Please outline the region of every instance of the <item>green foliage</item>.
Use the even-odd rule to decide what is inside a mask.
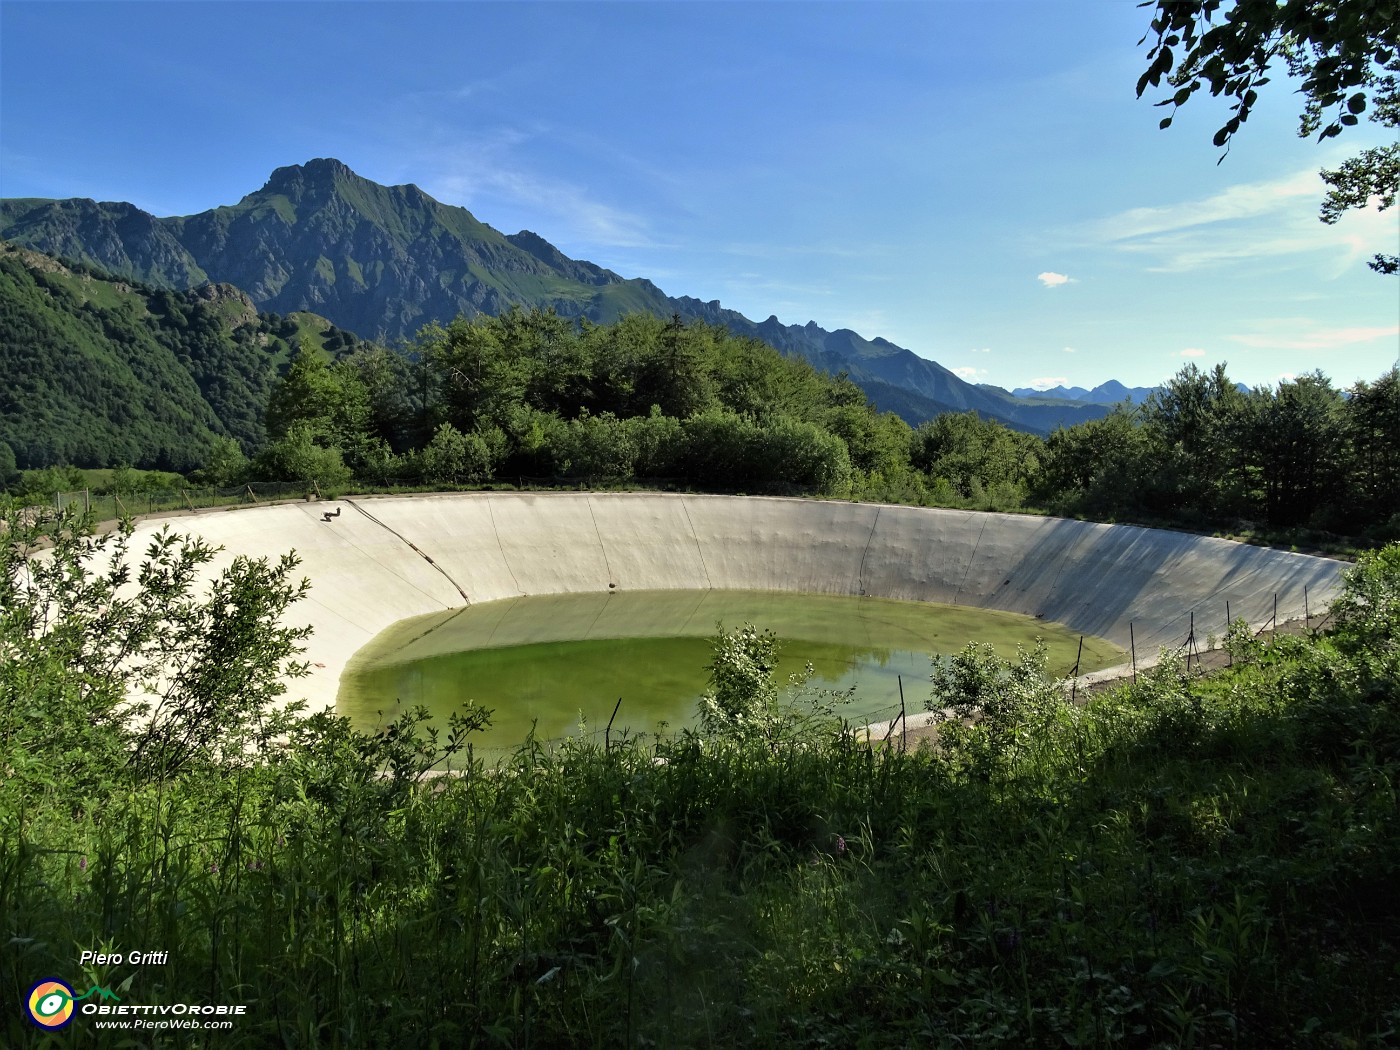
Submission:
[[[1372,384],[1358,383],[1345,398],[1320,371],[1306,374],[1272,388],[1239,391],[1221,364],[1207,374],[1189,364],[1137,410],[1119,409],[1105,418],[1058,431],[1045,442],[1044,467],[1032,485],[1036,498],[1054,512],[1114,518],[1134,516],[1197,527],[1210,523],[1267,522],[1272,528],[1308,527],[1356,535],[1369,531],[1381,540],[1400,499],[1393,468],[1400,460],[1393,422],[1400,419],[1400,384],[1393,369]]]
[[[84,791],[119,776],[162,781],[200,762],[240,763],[287,728],[287,715],[272,712],[273,701],[285,691],[284,676],[305,673],[294,659],[307,630],[279,626],[281,615],[308,587],[288,582],[297,560],[289,554],[276,565],[240,557],[212,579],[206,596],[196,594],[200,573],[217,552],[200,541],[182,539],[163,529],[152,541],[139,565],[130,564],[130,526],[97,538],[89,535],[90,522],[67,512],[9,510],[0,523],[0,764],[33,790]]]
[[[908,469],[914,431],[903,419],[891,412],[871,414],[862,394],[859,401],[847,401],[824,412],[821,421],[824,427],[845,442],[853,468],[867,475],[877,474],[888,477],[900,474]],[[849,399],[850,393],[843,392],[838,395]],[[848,385],[859,394],[853,383]]]
[[[777,698],[778,688],[774,679],[777,663],[779,643],[771,631],[759,631],[753,624],[746,624],[727,633],[719,624],[714,641],[714,659],[709,666],[710,688],[700,702],[701,727],[706,733],[747,732],[751,724],[771,709]]]
[[[1305,522],[1343,495],[1342,483],[1346,475],[1346,437],[1345,402],[1320,371],[1282,382],[1275,396],[1267,400],[1260,411],[1254,443],[1258,450],[1268,520],[1284,526]],[[1330,523],[1345,524],[1335,515]]]
[[[769,348],[703,324],[665,323],[649,315],[627,315],[611,325],[573,324],[547,311],[511,309],[499,317],[466,319],[424,329],[415,352],[421,364],[418,377],[399,375],[398,383],[415,382],[422,392],[423,421],[449,422],[462,434],[480,433],[491,448],[491,462],[504,476],[550,474],[587,478],[683,478],[699,485],[753,491],[845,492],[853,479],[847,443],[823,425],[838,386],[803,363],[786,360]],[[868,405],[844,399],[843,426],[865,438],[864,452],[873,462],[901,458],[898,419],[878,419]],[[396,398],[383,391],[379,398],[402,404],[412,400],[403,389]]]
[[[935,659],[931,676],[932,687],[929,710],[938,714],[942,754],[951,765],[985,781],[1014,768],[1025,760],[1025,752],[1045,745],[1057,718],[1065,717],[1069,709],[1062,687],[1046,677],[1046,649],[1042,642],[1032,651],[1019,650],[1015,663],[999,659],[990,645],[971,643],[955,656]]]
[[[1147,505],[1157,507],[1189,506],[1205,517],[1237,510],[1231,497],[1240,484],[1241,454],[1255,434],[1250,431],[1245,412],[1254,406],[1231,382],[1222,364],[1205,374],[1194,365],[1188,365],[1149,397],[1142,407],[1156,466],[1148,485]]]
[[[635,474],[640,451],[635,444],[635,427],[628,425],[632,421],[619,419],[608,411],[597,416],[586,414],[569,421],[557,455],[556,468],[560,474],[583,477],[630,478]]]
[[[1055,431],[1046,441],[1043,470],[1036,483],[1038,493],[1052,509],[1110,517],[1120,515],[1139,505],[1152,462],[1149,432],[1139,421],[1137,412],[1120,406],[1104,418]]]
[[[822,494],[842,495],[848,490],[852,479],[852,469],[847,447],[843,441],[817,424],[787,417],[780,417],[771,421],[762,437],[759,454],[762,462],[770,466],[763,480],[766,485],[788,485]]]
[[[1400,513],[1400,370],[1392,368],[1373,383],[1359,382],[1351,389],[1344,411],[1352,452],[1350,487],[1364,514],[1372,521],[1383,522]]]
[[[846,727],[839,717],[839,706],[852,700],[853,691],[837,692],[809,687],[813,671],[810,664],[780,685],[777,672],[780,643],[773,633],[745,624],[728,632],[718,623],[709,670],[709,688],[699,701],[700,732],[710,737],[743,743],[758,743],[775,751],[794,744],[808,743],[823,747],[846,736]]]
[[[878,413],[846,375],[832,377],[718,326],[635,313],[606,326],[523,309],[423,329],[418,344],[396,354],[307,316],[258,315],[231,288],[209,287],[187,296],[90,280],[9,252],[3,261],[22,270],[34,287],[14,300],[64,304],[69,313],[141,321],[142,331],[175,345],[210,405],[234,414],[224,432],[133,445],[93,435],[92,448],[66,444],[88,426],[46,414],[65,435],[57,444],[43,437],[40,460],[169,465],[199,456],[195,483],[222,487],[273,478],[337,489],[352,483],[450,486],[561,478],[653,483],[732,492],[817,495],[1004,511],[1038,511],[1204,528],[1320,530],[1379,542],[1400,534],[1400,383],[1393,371],[1344,395],[1319,372],[1244,393],[1219,365],[1208,373],[1189,365],[1143,405],[1058,431],[1044,440],[971,413],[945,413],[913,430],[893,413]],[[97,486],[71,476],[19,474],[7,483],[33,501]],[[22,468],[47,429],[26,424],[9,444]],[[266,392],[267,445],[258,405],[229,386],[235,373]],[[272,368],[287,357],[286,337],[301,341],[279,379]],[[154,478],[123,475],[122,485],[152,487]],[[118,404],[111,420],[136,418]]]
[[[423,732],[420,713],[366,736],[328,712],[281,727],[279,747],[263,746],[274,726],[253,716],[297,639],[278,632],[290,565],[243,568],[202,607],[181,581],[198,552],[166,537],[152,551],[146,584],[113,590],[104,558],[82,572],[65,552],[47,569],[11,550],[0,582],[0,918],[0,998],[16,1003],[39,977],[77,978],[74,947],[158,945],[172,953],[167,967],[105,966],[80,974],[87,986],[123,986],[134,1002],[242,1001],[252,1006],[218,1045],[805,1046],[1390,1046],[1400,1025],[1400,913],[1393,887],[1400,864],[1400,674],[1396,674],[1400,548],[1365,559],[1348,579],[1336,633],[1251,646],[1251,660],[1210,679],[1187,673],[1179,658],[1074,708],[1036,672],[1034,652],[1005,664],[974,648],[934,670],[941,700],[967,717],[944,722],[933,748],[873,748],[842,732],[766,733],[763,707],[783,703],[772,669],[777,643],[749,626],[719,637],[714,676],[730,707],[760,719],[707,736],[548,749],[530,741],[496,771],[471,756],[470,736],[490,715],[469,703],[441,737]],[[145,737],[110,705],[149,678],[173,681],[190,668],[190,739],[204,749],[180,761],[176,733]],[[0,1042],[27,1046],[33,1026],[16,1010],[0,1017]],[[200,655],[233,651],[256,661],[218,669]],[[203,725],[209,716],[234,727],[226,745]],[[28,599],[29,580],[45,580],[47,603]],[[160,645],[191,647],[162,664]],[[82,528],[54,549],[79,551]],[[115,657],[138,638],[136,664]]]
[[[53,466],[39,469],[21,471],[15,490],[20,499],[29,503],[51,500],[56,493],[75,490],[85,487],[85,480],[81,472],[70,466]]]
[[[200,465],[215,435],[230,436],[252,447],[263,439],[261,414],[278,345],[249,303],[229,290],[208,289],[187,293],[172,293],[114,281],[102,274],[79,273],[48,258],[5,247],[0,255],[0,369],[6,376],[11,406],[0,414],[0,438],[12,447],[19,468],[35,468],[66,463],[100,467],[125,462],[141,466],[186,470]]]
[[[367,426],[370,438],[382,440],[393,453],[402,453],[412,446],[417,422],[412,392],[418,387],[412,365],[406,356],[372,344],[361,344],[344,360],[354,371],[365,391],[368,402]]]
[[[192,477],[196,482],[220,488],[232,486],[241,483],[248,477],[250,465],[247,457],[238,443],[228,438],[216,438],[212,445],[211,451],[204,467]]]
[[[955,498],[982,500],[987,492],[998,488],[1013,491],[1012,502],[1019,504],[1024,495],[1024,489],[1037,472],[1042,441],[1036,437],[1011,430],[994,420],[984,420],[974,412],[944,414],[924,423],[913,433],[910,456],[912,464],[937,483],[941,481]]]
[[[1151,63],[1137,83],[1137,96],[1166,79],[1173,91],[1155,104],[1172,108],[1160,127],[1169,127],[1176,110],[1204,86],[1212,96],[1233,99],[1230,116],[1214,135],[1214,145],[1227,148],[1258,102],[1259,90],[1270,81],[1271,65],[1281,60],[1290,75],[1300,81],[1304,100],[1299,135],[1329,139],[1358,124],[1362,113],[1387,128],[1400,128],[1400,23],[1392,6],[1361,0],[1314,0],[1281,4],[1271,0],[1237,0],[1226,9],[1220,0],[1158,0],[1148,35],[1155,40],[1146,55]],[[1400,181],[1400,144],[1369,148],[1323,176],[1332,187],[1321,213],[1323,222],[1336,222],[1342,212],[1378,198],[1382,209],[1393,206]],[[1380,254],[1369,264],[1380,273],[1400,272],[1400,257]]]
[[[485,441],[478,434],[462,434],[449,423],[444,423],[438,427],[431,442],[418,456],[423,479],[431,483],[448,483],[455,484],[478,481],[490,474],[491,455]]]
[[[1400,545],[1392,544],[1378,551],[1362,553],[1355,566],[1346,572],[1344,593],[1333,605],[1334,614],[1346,623],[1347,629],[1342,636],[1347,642],[1383,655],[1389,654],[1393,659],[1400,647],[1400,574]]]
[[[256,459],[258,471],[262,476],[274,479],[300,482],[330,490],[342,489],[350,480],[351,472],[344,462],[340,447],[324,445],[324,432],[313,422],[299,421],[291,425],[284,437],[269,444]]]
[[[273,387],[269,397],[267,412],[267,431],[274,441],[285,437],[294,426],[301,425],[328,445],[346,449],[354,447],[365,439],[370,417],[369,393],[354,365],[346,362],[332,362],[325,352],[302,344],[286,373]]]

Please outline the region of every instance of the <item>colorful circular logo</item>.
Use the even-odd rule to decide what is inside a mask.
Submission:
[[[74,993],[72,988],[64,982],[51,979],[38,982],[29,992],[27,1003],[29,1014],[35,1024],[46,1029],[61,1029],[72,1021],[74,1013]]]

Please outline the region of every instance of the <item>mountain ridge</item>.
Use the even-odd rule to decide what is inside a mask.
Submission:
[[[1013,389],[1011,393],[1018,397],[1033,398],[1037,397],[1111,406],[1127,401],[1133,404],[1141,404],[1156,387],[1129,387],[1116,380],[1110,380],[1091,389],[1076,386],[1072,387],[1058,386],[1044,390],[1026,387]]]
[[[284,314],[308,309],[363,337],[390,340],[407,337],[424,324],[463,315],[498,314],[515,305],[553,310],[561,316],[608,323],[633,310],[723,325],[735,334],[758,339],[831,373],[847,373],[880,408],[894,411],[914,423],[942,412],[974,410],[1019,429],[1042,433],[1104,414],[1105,408],[1067,403],[1031,403],[1004,390],[970,385],[943,366],[882,338],[868,339],[846,328],[830,332],[813,323],[784,325],[774,314],[758,323],[716,301],[668,295],[647,278],[626,278],[590,262],[572,259],[532,230],[504,235],[462,208],[437,201],[414,184],[384,186],[361,177],[339,160],[324,158],[276,168],[263,186],[238,202],[186,216],[157,217],[122,201],[0,199],[0,238],[161,287],[184,290],[210,280],[244,289],[259,310]]]

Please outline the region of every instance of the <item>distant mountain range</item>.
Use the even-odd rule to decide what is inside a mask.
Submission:
[[[831,373],[846,372],[882,410],[893,410],[914,424],[942,412],[973,410],[1017,428],[1039,433],[1105,415],[1104,403],[1075,403],[1041,394],[968,384],[939,364],[881,338],[868,339],[846,328],[831,333],[814,324],[784,325],[774,315],[758,323],[713,301],[668,296],[648,279],[628,279],[589,262],[570,259],[533,231],[503,235],[461,208],[440,203],[413,185],[386,187],[362,178],[336,159],[320,159],[275,170],[265,185],[238,203],[188,216],[159,218],[128,203],[69,200],[11,199],[0,201],[0,238],[44,253],[92,265],[161,288],[187,290],[211,281],[241,288],[258,310],[283,315],[309,310],[362,337],[387,340],[409,337],[426,322],[501,312],[516,304],[607,323],[628,312],[641,311],[725,325],[733,334],[754,337]]]
[[[1112,406],[1126,401],[1132,404],[1141,404],[1156,387],[1127,387],[1114,379],[1089,390],[1082,387],[1070,387],[1058,386],[1041,392],[1031,388],[1016,388],[1012,392],[1015,396],[1027,398],[1042,397],[1092,404]]]

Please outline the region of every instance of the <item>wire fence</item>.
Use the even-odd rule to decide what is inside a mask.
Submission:
[[[609,723],[602,728],[580,728],[568,733],[547,737],[532,734],[526,741],[508,742],[471,741],[470,754],[495,763],[515,755],[532,744],[548,752],[567,746],[601,747],[605,751],[638,743],[649,744],[653,750],[660,750],[664,744],[681,739],[690,730],[686,727],[652,726],[644,729],[614,724],[624,703],[620,698]],[[902,703],[875,708],[861,707],[861,713],[855,717],[836,716],[856,738],[872,744],[901,747],[908,747],[908,732],[916,727],[909,724],[909,717],[924,713],[926,705],[916,704],[911,711]],[[879,733],[868,733],[871,726],[882,727]],[[794,721],[800,720],[801,715],[795,712]]]
[[[328,500],[345,496],[464,492],[611,492],[661,492],[810,497],[811,491],[796,486],[772,485],[747,489],[707,486],[701,487],[684,478],[647,478],[601,475],[577,476],[522,476],[489,484],[431,485],[414,478],[382,478],[372,483],[324,488],[316,482],[251,482],[229,487],[187,487],[126,491],[84,489],[59,492],[37,499],[58,509],[75,508],[92,513],[98,522],[152,514],[188,512],[225,507],[267,504],[274,502]]]
[[[314,486],[290,482],[259,482],[224,488],[208,487],[186,487],[130,492],[96,491],[88,489],[55,493],[50,501],[56,509],[77,508],[90,513],[99,521],[165,512],[185,511],[303,499],[315,499],[319,495]]]
[[[384,479],[382,485],[358,486],[324,492],[316,482],[252,482],[230,487],[188,487],[129,492],[81,490],[54,493],[49,502],[58,510],[77,506],[100,522],[150,514],[188,512],[227,507],[340,498],[347,495],[477,491],[617,491],[714,492],[723,490],[696,487],[687,479],[592,475],[588,476],[518,476],[514,485],[507,482],[451,488],[424,485],[420,479]],[[572,743],[602,743],[606,749],[616,741],[650,737],[659,743],[667,734],[613,727],[622,702],[620,697],[606,728],[586,730],[534,741],[549,749]],[[889,746],[892,734],[899,733],[899,746],[907,746],[909,714],[900,678],[900,704],[862,710],[857,722],[864,726],[885,725],[884,743]],[[1191,612],[1186,636],[1175,649],[1184,655],[1188,672],[1193,662],[1203,671],[1204,653],[1209,649],[1196,634],[1195,610]],[[1303,633],[1321,630],[1331,618],[1330,608],[1314,613],[1305,587]],[[1076,698],[1080,684],[1083,635],[1075,663],[1058,676],[1071,683],[1071,697]],[[1272,615],[1253,632],[1254,637],[1280,631],[1278,595],[1274,594]],[[1134,623],[1128,622],[1130,642],[1127,667],[1136,682],[1139,666]],[[1233,620],[1230,602],[1224,602],[1224,633],[1215,638],[1218,653]],[[513,753],[519,746],[486,746],[477,749],[500,757]],[[764,494],[809,495],[804,490],[776,493],[770,488]],[[920,703],[914,711],[921,714],[927,708]],[[1233,655],[1226,652],[1225,659],[1233,665]]]
[[[954,717],[947,708],[940,708],[931,691],[921,696],[911,682],[911,694],[907,698],[903,675],[897,677],[900,702],[876,707],[858,704],[858,713],[849,717],[837,715],[855,739],[865,744],[904,751],[910,747],[910,734]],[[658,756],[664,743],[681,738],[688,730],[683,726],[673,730],[664,725],[641,729],[615,725],[625,699],[618,697],[606,726],[589,730],[581,725],[573,732],[546,738],[532,734],[527,741],[490,743],[475,741],[468,746],[468,759],[478,755],[489,763],[500,763],[533,744],[548,752],[567,746],[601,746],[606,752],[617,746],[648,742]],[[1190,614],[1187,633],[1178,645],[1162,647],[1184,655],[1188,674],[1194,662],[1198,674],[1206,671],[1206,655],[1213,652],[1223,658],[1216,665],[1233,664],[1233,656],[1223,646],[1232,622],[1230,602],[1225,602],[1224,635],[1208,637],[1204,646],[1196,630],[1195,609]],[[1290,631],[1312,634],[1321,631],[1332,619],[1331,610],[1312,612],[1307,587],[1304,591],[1305,616],[1302,621],[1279,621],[1278,594],[1274,593],[1272,616],[1250,634],[1255,638]],[[1071,687],[1071,703],[1078,699],[1084,638],[1081,634],[1075,664],[1052,676]],[[1121,666],[1116,677],[1092,683],[1099,688],[1137,679],[1139,665],[1135,642],[1130,650],[1130,662]],[[789,710],[795,720],[802,718],[795,703]],[[1085,688],[1086,699],[1093,690]],[[1209,648],[1212,640],[1218,648]]]

